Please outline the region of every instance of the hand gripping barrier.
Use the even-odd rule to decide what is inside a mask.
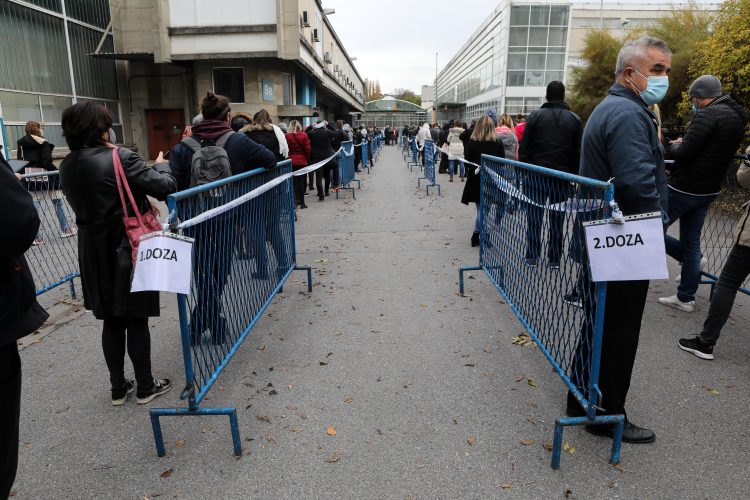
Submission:
[[[423,147],[424,161],[424,177],[418,177],[418,189],[420,186],[420,179],[427,179],[432,184],[426,184],[426,192],[429,196],[429,187],[437,187],[439,196],[441,194],[440,189],[440,185],[436,184],[435,169],[435,146],[433,140],[426,140]]]
[[[710,284],[712,297],[719,277],[731,250],[736,241],[735,229],[744,213],[742,205],[750,199],[750,191],[741,187],[737,182],[736,175],[738,165],[736,164],[727,170],[727,175],[724,181],[723,189],[715,201],[711,204],[703,226],[701,237],[701,249],[707,264],[701,269],[702,279],[699,284]],[[738,290],[740,292],[750,296],[750,275]],[[735,155],[736,160],[748,159],[748,155]]]
[[[355,178],[354,155],[354,147],[352,141],[344,141],[341,145],[341,150],[339,153],[339,159],[338,161],[340,169],[341,189],[351,190],[353,199],[355,197],[355,189],[349,185],[353,182],[357,182],[357,189],[361,189],[361,184],[359,180]],[[339,191],[336,191],[336,198],[339,198]]]
[[[258,169],[170,195],[167,201],[174,228],[195,240],[193,251],[193,280],[191,294],[177,296],[186,384],[180,397],[188,403],[188,408],[162,408],[149,410],[158,456],[165,456],[165,450],[159,417],[167,416],[229,415],[235,455],[241,455],[242,451],[236,408],[201,408],[200,404],[219,376],[231,360],[293,270],[307,271],[308,291],[312,291],[311,268],[296,265],[293,181],[291,174],[291,161],[287,160],[270,170]],[[259,187],[260,195],[251,198],[246,195]]]
[[[607,283],[591,283],[582,222],[608,217],[614,190],[611,184],[522,163],[483,155],[480,177],[480,233],[479,266],[461,268],[459,272],[460,293],[464,294],[464,271],[483,270],[513,310],[528,333],[581,406],[586,416],[556,419],[551,466],[557,470],[560,465],[563,431],[564,426],[616,424],[610,460],[613,464],[619,463],[624,419],[624,415],[596,415],[601,396],[598,385]],[[515,201],[518,207],[510,213],[507,209]],[[520,189],[514,183],[520,179]]]
[[[70,288],[71,298],[76,299],[74,279],[79,276],[77,232],[72,211],[61,192],[59,171],[21,175],[21,181],[31,194],[40,219],[40,227],[34,245],[26,251],[25,256],[37,287],[36,294],[40,295],[67,282]]]

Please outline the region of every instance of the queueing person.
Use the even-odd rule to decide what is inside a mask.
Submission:
[[[238,131],[245,134],[256,143],[264,146],[272,152],[273,152],[278,163],[285,160],[289,150],[287,142],[285,137],[278,126],[273,125],[270,115],[265,109],[260,109],[253,117],[253,122]]]
[[[668,73],[671,68],[671,51],[663,40],[645,36],[623,45],[618,55],[615,70],[616,83],[610,88],[607,96],[593,111],[585,127],[581,146],[580,175],[613,183],[615,197],[624,215],[658,212],[666,222],[667,191],[663,149],[660,143],[654,114],[648,107],[663,100],[668,88]],[[649,443],[655,440],[655,432],[632,423],[628,418],[625,407],[638,346],[642,318],[649,286],[649,280],[609,282],[607,286],[599,381],[602,398],[599,404],[602,414],[626,414],[623,441],[631,443]],[[577,359],[587,359],[592,325],[587,321],[582,330]],[[585,415],[574,395],[568,393],[567,414],[572,417]],[[612,437],[614,432],[613,425],[586,426],[590,433]],[[585,387],[588,376],[585,366],[572,379],[580,387]],[[585,297],[584,310],[592,311],[591,295]]]
[[[0,155],[0,210],[5,214],[13,214],[6,219],[0,238],[0,330],[0,422],[0,498],[6,499],[10,494],[17,473],[22,379],[21,360],[18,349],[17,340],[37,330],[49,316],[36,300],[36,289],[30,269],[23,255],[31,247],[40,225],[40,219],[31,197],[2,155]]]
[[[687,312],[693,312],[695,305],[695,295],[699,286],[701,267],[701,234],[703,225],[710,206],[721,190],[721,183],[744,137],[747,117],[743,109],[728,95],[723,94],[720,80],[712,75],[703,75],[692,83],[688,92],[695,114],[686,131],[685,136],[670,143],[668,156],[676,161],[668,181],[668,218],[667,227],[679,220],[680,239],[665,234],[665,244],[667,253],[682,264],[680,279],[676,295],[659,298],[659,303]]]
[[[311,131],[307,132],[311,147],[311,152],[310,163],[313,164],[331,157],[334,153],[333,144],[335,136],[334,132],[328,129],[324,120],[314,125]],[[329,196],[329,192],[331,180],[331,172],[335,159],[333,159],[322,167],[315,170],[315,180],[318,198],[321,202],[325,200],[325,196]]]
[[[460,122],[456,122],[455,126],[450,129],[449,134],[446,141],[449,146],[448,152],[449,166],[449,182],[453,182],[456,165],[457,163],[459,169],[461,182],[464,182],[464,163],[457,160],[464,159],[464,146],[463,142],[460,138],[465,129],[464,124]]]
[[[485,154],[501,158],[505,157],[503,144],[496,140],[495,124],[489,116],[485,115],[478,119],[471,136],[465,147],[464,154],[467,161],[481,166],[481,155]],[[467,180],[461,200],[463,204],[475,203],[477,212],[474,228],[470,241],[473,248],[480,244],[480,215],[479,211],[480,195],[480,173],[474,165],[466,164],[466,171]]]
[[[229,100],[223,96],[208,91],[201,104],[202,120],[192,128],[191,139],[184,139],[171,149],[170,165],[180,191],[191,187],[192,160],[195,153],[207,146],[220,146],[226,151],[232,176],[261,167],[268,169],[276,167],[277,158],[271,150],[257,143],[242,133],[235,133],[230,126],[232,115]],[[186,235],[195,238],[194,253],[196,262],[207,262],[203,268],[194,270],[195,291],[195,302],[203,304],[201,308],[195,307],[190,315],[191,342],[196,345],[200,343],[206,330],[211,332],[211,343],[218,345],[226,343],[229,326],[223,313],[222,296],[230,270],[225,260],[216,254],[211,238],[226,227],[226,219],[219,216],[185,230]],[[268,275],[264,264],[256,253],[257,275],[261,278]],[[260,244],[259,238],[253,238],[253,244]],[[250,239],[248,234],[245,239]]]
[[[61,164],[61,181],[64,193],[75,214],[78,228],[79,261],[85,308],[92,311],[96,318],[103,321],[102,346],[109,373],[112,405],[122,406],[135,389],[138,404],[145,404],[170,390],[172,385],[170,379],[157,379],[152,374],[148,318],[160,316],[159,292],[130,292],[133,267],[132,251],[125,231],[123,217],[132,217],[135,213],[124,213],[116,179],[113,157],[113,145],[109,143],[109,130],[113,120],[111,112],[103,106],[85,100],[64,110],[61,121],[64,135],[71,152]],[[177,184],[168,163],[161,152],[152,168],[134,152],[121,148],[117,150],[127,182],[141,214],[153,210],[147,196],[162,200],[177,190]],[[124,362],[126,350],[132,362],[136,380],[125,379]]]
[[[581,120],[569,107],[565,101],[565,87],[561,81],[552,81],[546,87],[546,102],[529,116],[519,150],[519,160],[523,162],[573,174],[578,172],[582,131]],[[535,266],[540,256],[542,243],[542,228],[546,211],[548,216],[547,258],[549,267],[555,269],[560,267],[563,242],[563,228],[565,221],[565,212],[558,210],[548,210],[529,203],[527,207],[527,239],[526,264]],[[554,204],[565,201],[570,195],[570,182],[537,175],[528,179],[524,184],[524,190],[527,196],[538,205]],[[516,134],[509,132],[514,138]]]
[[[679,347],[683,350],[689,352],[702,359],[709,360],[714,360],[714,347],[731,312],[737,291],[744,281],[750,274],[750,203],[746,203],[744,215],[740,220],[735,233],[735,242],[729,254],[719,277],[711,300],[707,317],[704,323],[702,331],[698,336],[679,339]],[[736,175],[739,185],[750,190],[750,160],[745,159]],[[750,146],[746,151],[746,155],[750,155]]]
[[[302,127],[299,121],[293,119],[289,124],[288,131],[286,134],[286,139],[289,146],[289,157],[292,162],[293,172],[305,167],[309,164],[311,154],[311,147],[308,135],[302,131]],[[301,210],[307,208],[304,199],[306,184],[306,175],[294,176],[295,202],[295,206],[300,206]]]
[[[52,152],[55,146],[44,138],[44,127],[39,121],[28,121],[25,126],[26,134],[17,141],[17,158],[29,162],[24,173],[39,173],[57,171],[52,160]],[[51,199],[53,204],[56,216],[58,220],[61,238],[69,238],[78,232],[70,225],[65,212],[65,202],[60,191],[60,179],[58,175],[41,178],[32,178],[26,181],[27,189],[33,193],[35,207],[39,213],[43,212],[40,201]],[[35,240],[33,245],[39,245],[45,243],[40,233]]]

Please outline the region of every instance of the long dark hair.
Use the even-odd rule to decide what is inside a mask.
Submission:
[[[63,111],[61,122],[64,136],[71,151],[94,146],[102,145],[106,142],[102,138],[103,133],[108,131],[112,127],[113,119],[112,112],[102,105],[88,101],[74,104]]]

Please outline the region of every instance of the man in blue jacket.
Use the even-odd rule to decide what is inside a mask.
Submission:
[[[671,52],[666,43],[661,40],[645,36],[635,41],[626,43],[619,52],[615,72],[616,82],[609,90],[609,94],[594,110],[585,127],[581,148],[580,175],[605,181],[612,179],[614,186],[614,196],[624,215],[659,212],[666,223],[667,217],[667,190],[663,148],[658,137],[656,117],[649,107],[662,100],[668,88],[668,73],[671,67]],[[649,284],[648,280],[609,282],[606,299],[599,385],[603,397],[600,405],[604,414],[626,414],[623,441],[633,443],[649,443],[655,440],[654,431],[636,426],[627,419],[625,405],[638,344],[642,318]],[[590,433],[612,436],[615,430],[612,425],[587,426]],[[580,416],[581,410],[573,396],[568,394],[568,414]],[[583,332],[583,337],[591,332]]]

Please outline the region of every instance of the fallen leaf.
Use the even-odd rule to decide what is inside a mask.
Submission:
[[[483,349],[483,351],[486,353],[490,353],[492,352],[491,348],[488,347]]]
[[[331,436],[335,436],[337,434],[336,430],[333,426],[329,426],[326,431],[327,434]]]
[[[346,398],[343,401],[346,403],[351,403],[353,402],[353,398],[350,396]]]
[[[572,498],[573,494],[572,490],[568,489],[567,488],[564,494],[564,495],[566,499],[571,498]]]
[[[575,446],[569,444],[568,441],[564,441],[563,446],[563,450],[569,454],[571,455],[575,454],[576,450]]]
[[[327,362],[320,361],[319,364],[320,366],[324,366],[328,364]]]
[[[25,443],[25,447],[28,449],[32,449],[33,447],[33,443]]]
[[[523,375],[519,376],[515,379],[515,382],[519,382],[525,379],[526,377]]]
[[[425,308],[429,307],[428,306],[427,304],[421,304],[420,307]]]
[[[166,478],[170,477],[173,473],[173,469],[170,468],[160,474],[160,478]]]
[[[293,386],[292,384],[288,384],[288,386],[287,384],[288,390],[292,390]]]
[[[458,425],[459,421],[458,418],[454,417],[453,416],[452,420],[454,424],[454,425]]]
[[[718,395],[720,394],[718,390],[714,388],[708,386],[704,386],[705,389],[710,393],[714,395]]]
[[[534,444],[535,440],[533,439],[525,439],[521,441],[521,443],[522,445],[527,446]]]
[[[469,446],[473,446],[474,442],[475,442],[475,438],[471,436],[470,435],[467,439],[467,442]]]
[[[275,438],[271,435],[268,435],[266,438],[268,442],[272,442],[274,443],[276,442]]]
[[[293,405],[288,405],[287,408],[288,410],[293,411],[297,410],[298,408],[297,406]]]
[[[179,439],[175,441],[175,446],[179,447],[184,445],[185,443],[185,441],[181,439]]]
[[[533,387],[537,387],[537,386],[536,382],[532,379],[528,379],[527,381],[528,385]]]
[[[336,451],[332,453],[325,459],[326,464],[327,463],[334,463],[338,462],[341,458],[342,456],[340,452]]]
[[[548,451],[552,451],[553,447],[553,443],[551,441],[547,441],[543,444],[543,448],[547,450]]]
[[[499,484],[499,487],[503,489],[508,489],[512,488],[512,484],[508,482],[504,482]]]
[[[297,432],[301,432],[304,430],[301,427],[295,426],[291,428],[292,432],[299,433]]]

